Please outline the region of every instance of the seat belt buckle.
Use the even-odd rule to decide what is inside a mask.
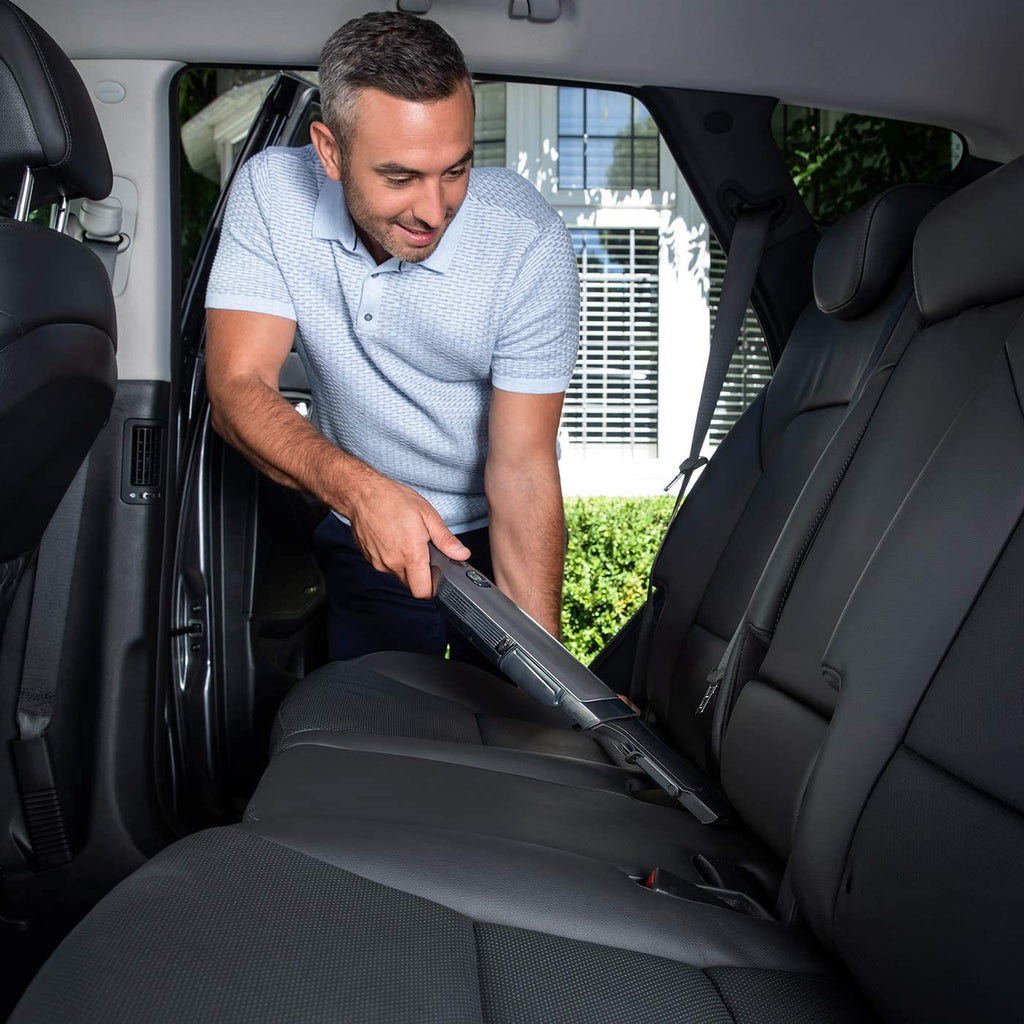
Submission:
[[[701,716],[714,698],[725,675],[725,671],[722,667],[717,667],[707,675],[708,686],[695,711],[695,716]]]
[[[680,464],[677,473],[669,483],[663,488],[664,492],[670,491],[679,480],[684,476],[694,471],[698,468],[708,463],[708,458],[704,456],[698,456],[696,457],[689,457]]]
[[[709,885],[698,884],[676,875],[661,868],[656,868],[640,881],[641,886],[655,893],[673,898],[723,907],[763,920],[771,920],[771,915],[760,903],[745,892]]]
[[[21,795],[23,815],[32,851],[32,867],[39,871],[69,863],[72,859],[69,834],[60,802],[46,735],[13,740],[10,744],[17,779]]]

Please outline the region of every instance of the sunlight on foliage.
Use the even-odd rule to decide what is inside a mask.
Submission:
[[[574,655],[585,663],[589,662],[613,636],[640,605],[646,596],[647,574],[672,510],[673,495],[653,497],[579,497],[566,499],[565,508],[569,539],[566,565],[562,617],[563,642]]]
[[[953,162],[952,134],[948,129],[852,114],[840,116],[830,132],[822,128],[822,111],[799,107],[804,115],[787,121],[780,145],[786,164],[805,203],[819,222],[830,223],[863,204],[891,185],[902,183],[939,183],[949,177]]]

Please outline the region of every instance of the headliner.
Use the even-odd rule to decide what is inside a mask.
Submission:
[[[508,19],[509,0],[434,0],[430,14],[457,37],[474,72],[627,84],[665,85],[776,96],[788,102],[870,113],[947,126],[964,134],[972,153],[1001,161],[1024,153],[1024,121],[1018,104],[1024,93],[1024,60],[1020,60],[1020,40],[1024,38],[1024,4],[1010,0],[744,0],[562,0],[563,13],[557,23],[537,24]],[[372,9],[394,9],[392,0],[60,0],[18,0],[73,58],[154,58],[233,65],[314,66],[322,41],[347,18]]]

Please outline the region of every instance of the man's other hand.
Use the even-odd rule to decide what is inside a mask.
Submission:
[[[429,565],[428,540],[448,557],[459,560],[467,560],[471,553],[448,529],[432,505],[411,488],[379,476],[346,511],[351,523],[354,536],[364,555],[376,570],[394,574],[406,585],[415,598],[429,598],[433,597],[433,584]]]

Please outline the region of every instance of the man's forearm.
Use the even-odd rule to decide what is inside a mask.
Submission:
[[[377,474],[367,465],[334,445],[297,412],[280,394],[254,375],[239,375],[220,385],[213,400],[213,426],[222,436],[276,482],[312,494],[344,514],[356,493]]]
[[[505,471],[489,465],[487,471],[487,491],[490,507],[490,539],[496,584],[516,603],[555,636],[559,637],[565,554],[565,530],[562,497],[557,465],[553,460],[525,471]]]

